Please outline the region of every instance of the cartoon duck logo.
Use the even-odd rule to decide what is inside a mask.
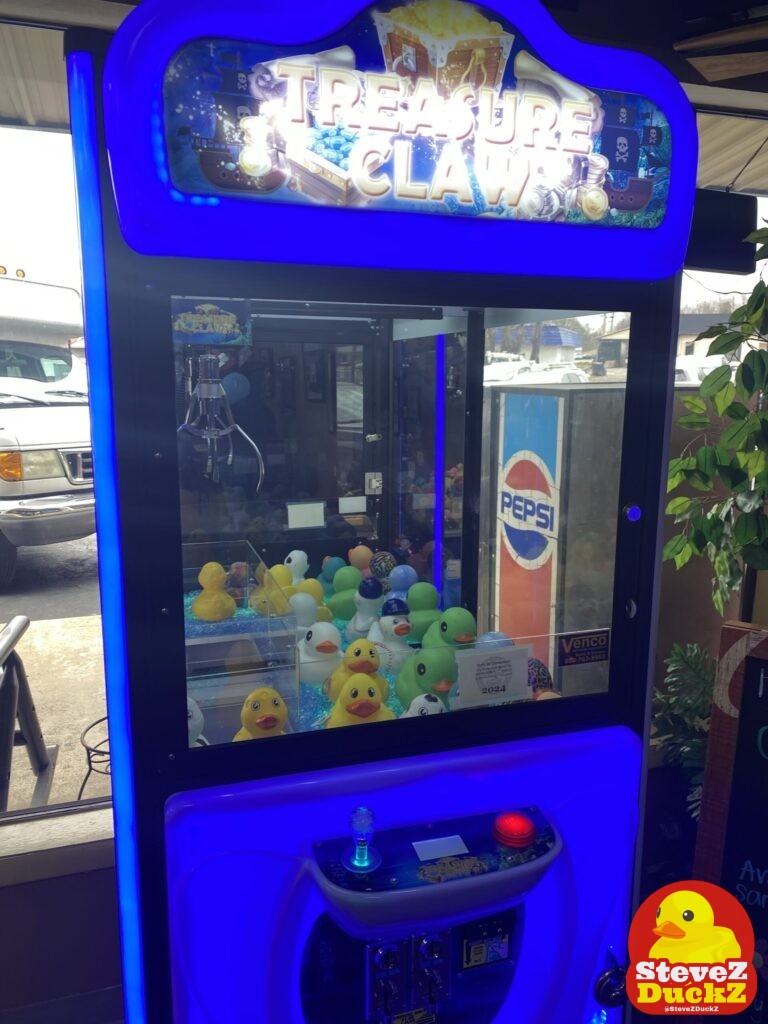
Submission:
[[[641,905],[631,925],[629,938],[630,966],[627,973],[627,994],[633,1006],[649,1015],[710,1012],[731,1015],[743,1012],[755,999],[757,981],[754,965],[754,934],[746,912],[736,899],[719,886],[699,881],[687,881],[661,888]]]

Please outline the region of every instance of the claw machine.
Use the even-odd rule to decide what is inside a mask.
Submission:
[[[66,41],[83,256],[126,1011],[129,1024],[460,1024],[620,1021],[656,597],[660,498],[679,283],[692,211],[696,149],[694,117],[677,82],[645,56],[588,46],[566,36],[537,2],[430,0],[273,5],[257,0],[144,0],[113,36],[72,31]],[[574,369],[580,400],[540,379],[553,329],[590,324],[608,312],[629,322],[628,368],[607,408]],[[496,580],[513,565],[518,603],[511,605]],[[500,350],[510,364],[503,388],[492,382]],[[553,662],[565,633],[576,660]],[[583,575],[587,599],[574,600],[571,582]]]

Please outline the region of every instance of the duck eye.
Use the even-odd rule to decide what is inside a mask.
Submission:
[[[428,711],[425,707],[421,707],[418,712],[419,716],[428,716],[429,712]]]
[[[292,564],[292,560],[291,556],[288,556],[285,560],[285,564],[288,565]]]
[[[187,713],[188,719],[189,720],[191,720],[193,716],[191,709],[190,711],[189,709]]]
[[[417,673],[421,676],[425,675],[426,673],[426,665],[423,663],[419,663],[417,667]]]
[[[446,622],[442,622],[440,627],[441,631],[441,632],[446,633],[448,630],[448,626]]]
[[[661,914],[661,907],[659,906],[656,913],[656,918],[659,919]]]
[[[273,698],[272,702],[274,707],[278,708],[280,707],[280,703],[281,703],[279,698]]]
[[[369,687],[367,691],[369,698],[373,698],[377,695],[373,687]]]
[[[306,635],[306,640],[307,642],[311,641],[313,635],[312,630],[309,630]]]
[[[682,918],[687,922],[691,922],[694,918],[694,912],[690,910],[683,911]]]
[[[425,700],[430,703],[437,703],[439,699],[435,695],[431,694],[426,694],[425,696]]]
[[[256,711],[260,710],[260,702],[256,701],[254,701],[251,706],[254,711]]]
[[[356,687],[351,690],[350,696],[354,699],[356,699],[359,695],[359,691]]]

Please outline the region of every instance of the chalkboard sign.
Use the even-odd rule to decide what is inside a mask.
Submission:
[[[722,885],[740,901],[748,913],[755,933],[758,986],[756,998],[751,1008],[738,1016],[751,1024],[768,1024],[768,659],[748,657],[746,661],[744,683],[722,871]]]

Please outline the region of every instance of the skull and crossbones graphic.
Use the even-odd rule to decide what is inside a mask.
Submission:
[[[629,142],[626,136],[619,136],[616,140],[616,153],[615,157],[616,163],[627,163],[629,159]]]

